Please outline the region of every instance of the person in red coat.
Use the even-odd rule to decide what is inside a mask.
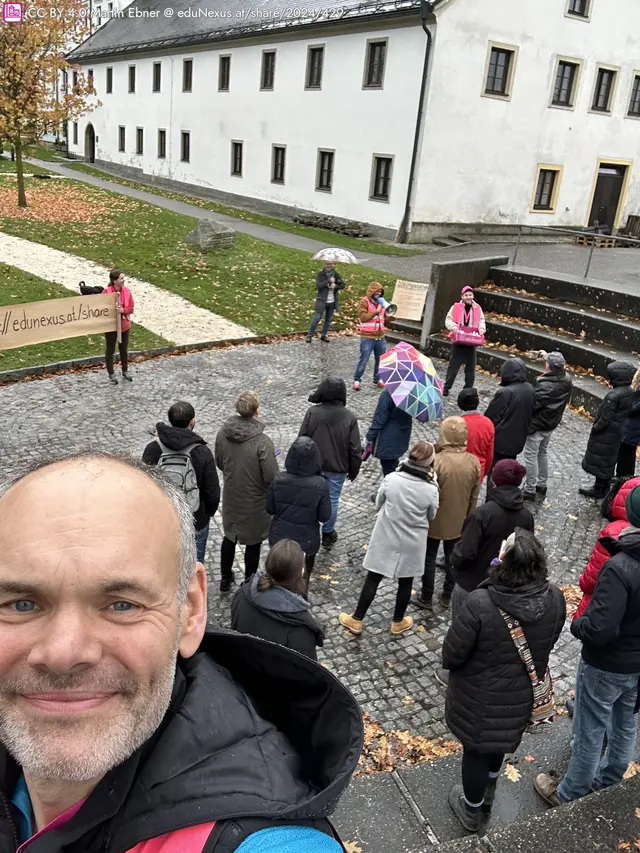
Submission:
[[[479,396],[476,388],[465,388],[459,392],[457,401],[458,406],[463,412],[462,416],[466,423],[468,431],[467,452],[472,453],[479,460],[481,467],[481,482],[483,481],[486,473],[491,467],[494,454],[495,427],[492,421],[478,411],[479,405]]]
[[[123,379],[131,383],[132,379],[128,372],[128,346],[131,323],[130,317],[134,310],[134,301],[130,289],[124,285],[125,279],[123,273],[118,269],[112,269],[109,274],[110,282],[102,293],[118,293],[118,301],[117,310],[121,317],[121,340],[118,344]],[[117,340],[117,331],[110,331],[105,333],[106,352],[105,358],[109,381],[113,384],[119,384],[114,374],[114,357]]]
[[[640,476],[620,481],[621,485],[611,500],[611,494],[605,499],[610,503],[610,507],[603,506],[603,513],[610,521],[600,532],[587,565],[580,578],[579,583],[583,596],[574,617],[576,619],[582,616],[592,598],[600,571],[605,563],[611,556],[605,545],[604,539],[612,539],[617,541],[622,531],[629,526],[625,504],[628,495],[636,486],[640,486]]]

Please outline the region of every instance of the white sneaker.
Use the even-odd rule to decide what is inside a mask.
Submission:
[[[358,381],[354,381],[352,387],[353,390],[358,391],[360,390],[360,382]]]

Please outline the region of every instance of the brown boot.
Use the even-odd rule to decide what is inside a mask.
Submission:
[[[341,613],[338,618],[341,625],[355,635],[359,635],[362,634],[363,628],[363,621],[356,619],[351,615],[346,613]]]
[[[405,616],[400,622],[392,622],[391,627],[391,635],[400,635],[405,633],[411,630],[413,626],[413,618],[409,616]]]

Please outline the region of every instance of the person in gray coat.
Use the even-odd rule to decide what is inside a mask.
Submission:
[[[314,314],[305,340],[310,343],[323,316],[325,317],[321,333],[321,341],[329,342],[328,333],[330,329],[334,313],[337,313],[339,308],[338,291],[345,288],[345,283],[334,267],[333,263],[325,262],[322,270],[317,273],[316,278],[317,293],[314,310]]]
[[[215,461],[223,476],[222,516],[224,535],[221,548],[221,592],[228,592],[233,582],[233,562],[235,557],[236,543],[245,545],[245,580],[256,572],[259,564],[261,545],[268,535],[271,519],[266,507],[269,486],[279,470],[272,440],[264,434],[264,426],[259,420],[259,397],[254,391],[244,391],[238,397],[235,404],[237,415],[226,421],[216,436],[215,447]]]
[[[338,621],[354,635],[362,634],[364,617],[374,598],[383,576],[399,582],[391,631],[396,636],[412,629],[413,619],[404,615],[411,595],[413,578],[423,572],[429,526],[438,509],[439,493],[436,476],[433,470],[435,455],[434,447],[426,441],[417,441],[411,449],[408,459],[402,462],[398,469],[382,480],[376,499],[376,507],[379,511],[363,564],[368,573],[354,614],[341,613]]]

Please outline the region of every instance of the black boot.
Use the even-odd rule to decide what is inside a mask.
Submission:
[[[449,794],[449,803],[454,813],[464,828],[470,833],[477,833],[481,827],[483,814],[481,806],[474,807],[470,807],[465,800],[462,785],[454,785]]]
[[[604,498],[606,492],[602,489],[595,486],[595,485],[590,488],[579,488],[579,493],[584,496],[590,498],[598,499],[600,500]]]

